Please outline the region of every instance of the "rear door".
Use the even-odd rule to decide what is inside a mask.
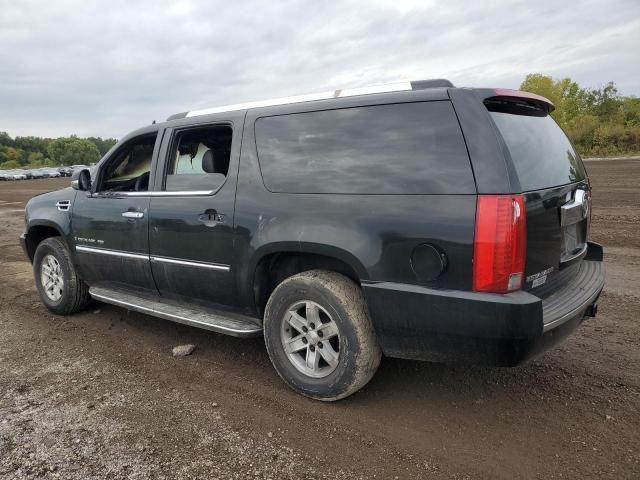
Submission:
[[[526,99],[492,97],[483,101],[502,141],[514,177],[525,200],[527,235],[527,250],[524,289],[543,297],[571,279],[576,273],[587,250],[587,239],[590,217],[590,190],[587,175],[580,157],[562,130],[548,113],[548,108]]]
[[[165,134],[162,150],[163,164],[156,181],[156,191],[151,199],[149,235],[151,266],[154,278],[161,295],[168,298],[229,306],[237,302],[235,282],[234,258],[234,209],[238,163],[244,113],[236,113],[222,119],[209,123],[174,128]]]

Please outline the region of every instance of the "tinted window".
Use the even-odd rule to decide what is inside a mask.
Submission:
[[[475,186],[462,134],[450,101],[385,105],[312,112],[260,118],[256,123],[256,139],[260,164],[265,184],[269,190],[276,192],[311,193],[388,194],[440,194],[475,193]]]
[[[586,175],[581,159],[562,130],[547,113],[539,109],[524,105],[520,106],[506,102],[486,102],[491,115],[507,146],[513,161],[523,191],[536,190],[584,180]]]

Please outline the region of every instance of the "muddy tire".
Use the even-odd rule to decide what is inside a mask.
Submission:
[[[65,315],[74,313],[83,309],[90,303],[90,297],[88,287],[77,275],[66,246],[60,238],[52,237],[44,240],[39,244],[35,252],[33,265],[35,282],[42,301],[49,310],[57,314]]]
[[[336,272],[321,270],[312,270],[289,277],[276,287],[270,297],[265,310],[264,333],[267,350],[275,369],[288,386],[300,394],[322,401],[334,401],[347,397],[362,388],[372,377],[380,364],[381,353],[360,287],[348,278]]]

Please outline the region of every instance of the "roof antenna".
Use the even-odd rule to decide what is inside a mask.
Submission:
[[[155,125],[156,124],[156,120],[153,120],[152,123],[152,125]]]

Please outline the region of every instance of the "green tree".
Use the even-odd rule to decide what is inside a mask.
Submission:
[[[13,139],[5,132],[3,131],[0,131],[0,146],[14,147]]]
[[[527,75],[525,79],[521,84],[519,88],[521,90],[541,95],[545,97],[555,104],[559,103],[560,98],[557,98],[557,90],[554,81],[552,77],[537,73]]]
[[[20,168],[21,164],[17,161],[13,160],[9,160],[4,162],[0,164],[0,169],[13,169]]]
[[[619,95],[614,82],[609,82],[604,87],[597,89],[592,89],[588,91],[588,101],[590,105],[591,113],[599,118],[602,122],[619,123],[624,123],[623,102]]]
[[[15,148],[13,147],[9,147],[5,149],[6,161],[11,161],[16,162],[19,166],[20,155],[19,151]]]
[[[595,144],[595,139],[596,133],[600,126],[600,122],[597,116],[589,114],[582,114],[573,118],[565,128],[567,135],[571,138],[579,152],[584,153],[589,153],[592,151]]]
[[[95,144],[99,151],[101,156],[104,156],[111,147],[117,143],[117,140],[113,139],[114,138],[103,139],[99,137],[89,137],[86,139]]]
[[[46,155],[48,145],[52,140],[45,138],[30,136],[25,137],[16,137],[14,141],[14,146],[18,149],[26,151],[29,153],[34,152],[39,152]]]
[[[538,94],[543,96],[551,101],[554,105],[555,109],[552,115],[562,127],[566,127],[575,117],[589,112],[589,94],[575,82],[568,78],[558,80],[554,80],[552,77],[540,74],[529,74],[525,79],[520,86],[520,90]]]
[[[49,156],[56,165],[89,164],[98,161],[101,156],[99,151],[95,144],[88,140],[73,136],[66,138],[59,138],[53,141],[49,144],[48,151]]]
[[[69,137],[55,139],[32,136],[17,137],[13,138],[5,132],[0,131],[0,164],[9,161],[16,162],[21,166],[54,166],[62,164],[93,163],[100,159],[117,141],[111,138],[91,137],[83,139],[73,135]]]
[[[46,164],[46,160],[43,154],[39,152],[31,152],[28,157],[27,164],[32,167],[36,167],[43,166]]]
[[[632,127],[640,127],[640,98],[632,96],[630,97],[625,97],[622,99],[622,103],[624,114],[624,125]]]
[[[636,97],[624,97],[620,95],[613,81],[599,88],[586,89],[581,87],[575,82],[568,78],[557,80],[543,74],[529,74],[521,84],[520,89],[541,95],[552,101],[556,108],[552,115],[565,130],[582,155],[634,154],[640,153],[640,100]]]

